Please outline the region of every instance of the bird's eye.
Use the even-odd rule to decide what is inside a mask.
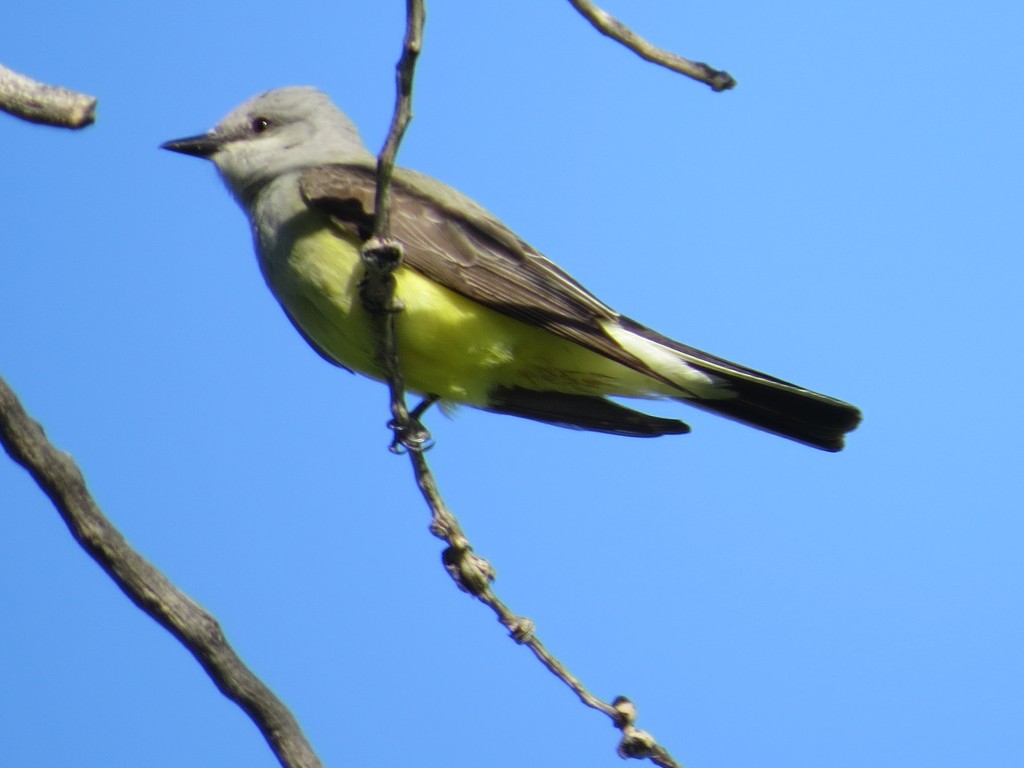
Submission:
[[[271,126],[271,122],[269,119],[262,117],[255,117],[251,124],[252,130],[256,133],[261,133],[267,130]]]

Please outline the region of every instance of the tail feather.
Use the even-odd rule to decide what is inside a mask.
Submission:
[[[684,434],[690,431],[689,426],[679,420],[657,417],[630,409],[602,397],[533,390],[511,387],[503,387],[490,391],[486,410],[531,419],[565,427],[633,437],[654,437],[671,434]]]
[[[855,406],[803,388],[791,383],[684,345],[624,317],[620,325],[629,331],[675,351],[682,356],[687,365],[707,375],[724,390],[725,397],[701,397],[697,395],[678,398],[685,402],[743,423],[826,451],[837,452],[844,448],[844,435],[860,423],[861,413]]]
[[[718,367],[710,373],[720,379],[724,379],[728,388],[736,396],[724,399],[686,399],[687,403],[778,435],[831,452],[838,452],[844,448],[844,435],[859,424],[861,415],[858,409],[844,402],[771,378],[762,381],[745,375],[741,377],[724,374]]]

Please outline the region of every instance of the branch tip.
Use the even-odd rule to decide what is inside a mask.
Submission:
[[[44,84],[0,65],[0,109],[18,118],[38,124],[75,129],[84,128],[94,122],[97,98],[61,87]]]
[[[569,0],[573,7],[602,34],[615,40],[645,60],[709,85],[714,91],[719,92],[731,89],[736,85],[736,81],[729,73],[715,69],[704,63],[691,61],[681,56],[653,45],[610,14],[598,7],[590,0]]]

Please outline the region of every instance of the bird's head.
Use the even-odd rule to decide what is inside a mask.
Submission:
[[[246,199],[265,183],[284,174],[323,164],[370,157],[354,125],[322,92],[310,87],[288,87],[263,93],[247,101],[232,111],[207,133],[166,142],[160,146],[164,149],[211,160],[234,195],[240,200]]]

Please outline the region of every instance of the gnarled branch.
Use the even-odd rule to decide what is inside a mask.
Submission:
[[[102,512],[88,490],[83,475],[70,456],[56,449],[46,437],[42,427],[28,416],[13,391],[0,378],[0,442],[12,459],[25,468],[52,501],[76,540],[136,605],[176,637],[193,655],[225,696],[237,703],[257,725],[281,763],[285,768],[321,768],[321,763],[289,710],[244,664],[227,641],[216,619],[170,582],[166,576],[135,551]]]

